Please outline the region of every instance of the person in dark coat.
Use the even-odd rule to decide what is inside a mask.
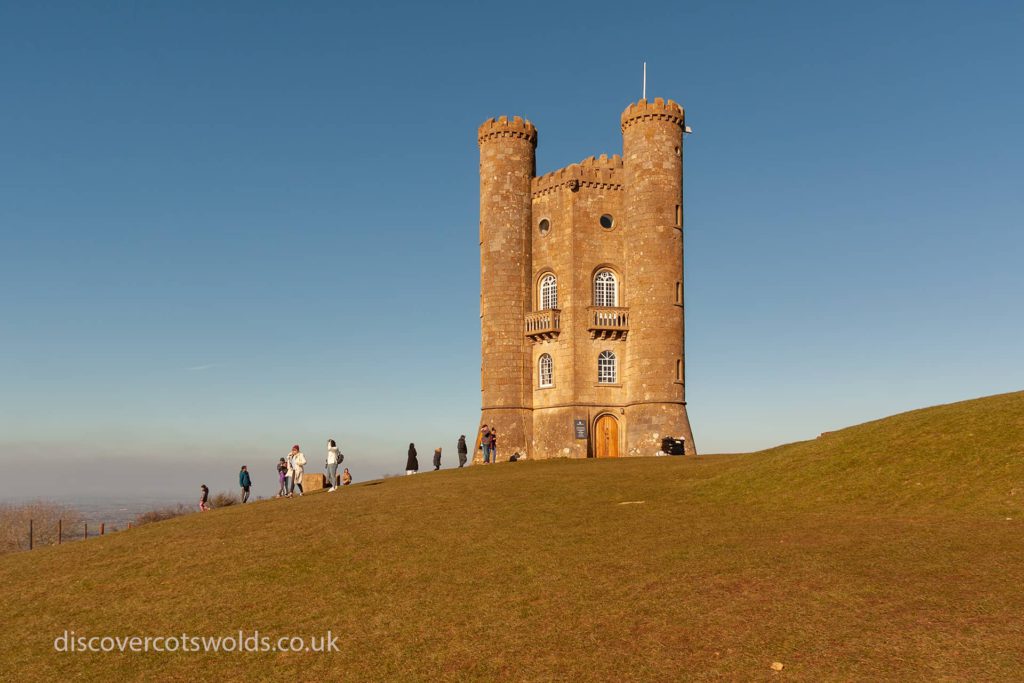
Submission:
[[[433,456],[433,462],[434,470],[436,471],[440,469],[442,448],[439,447],[435,449]]]
[[[408,453],[406,473],[407,475],[411,475],[417,473],[418,469],[417,451],[413,443],[410,443]]]
[[[239,483],[241,490],[241,503],[246,503],[250,495],[251,481],[250,473],[247,470],[247,466],[243,465],[241,468],[239,475]]]
[[[465,435],[461,435],[458,441],[457,447],[458,459],[459,463],[458,467],[461,468],[466,464],[468,451]]]

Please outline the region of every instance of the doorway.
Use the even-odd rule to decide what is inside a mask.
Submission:
[[[599,417],[596,422],[594,430],[595,448],[595,457],[600,458],[612,458],[619,457],[618,423],[615,417],[608,414]]]

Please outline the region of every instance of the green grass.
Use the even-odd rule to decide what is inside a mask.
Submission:
[[[294,500],[274,500],[184,517],[81,543],[0,557],[0,666],[19,680],[468,680],[591,681],[776,680],[1021,680],[1024,667],[1024,392],[916,411],[758,453],[734,456],[518,463],[390,479]],[[339,634],[340,654],[59,654],[52,641],[66,629],[85,635],[225,635],[241,629],[277,636]]]

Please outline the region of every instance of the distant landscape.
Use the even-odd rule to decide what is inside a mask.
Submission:
[[[192,514],[82,543],[10,554],[0,559],[0,618],[21,628],[0,633],[0,664],[23,680],[68,680],[85,675],[113,680],[280,679],[291,677],[357,680],[758,680],[776,676],[805,680],[1013,680],[1024,667],[1024,543],[1024,391],[905,413],[757,453],[716,457],[524,462],[367,482],[335,494],[318,494]],[[100,635],[187,633],[209,636],[237,633],[240,628],[275,634],[341,633],[339,653],[54,654],[54,639],[66,631]]]

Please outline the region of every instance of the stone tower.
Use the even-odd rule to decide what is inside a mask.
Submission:
[[[532,124],[517,117],[511,120],[504,117],[484,123],[479,129],[480,168],[481,327],[482,335],[482,421],[496,427],[501,449],[510,453],[528,451],[531,438],[532,387],[529,360],[529,341],[523,334],[524,317],[530,309],[531,183],[535,175],[535,150],[538,134]]]
[[[539,177],[535,175],[536,128],[521,118],[488,120],[479,129],[481,193],[481,298],[483,422],[497,428],[499,460],[518,452],[531,458],[640,456],[658,453],[665,435],[684,439],[687,453],[695,453],[685,402],[684,366],[682,143],[686,115],[678,104],[660,99],[632,104],[622,113],[623,155],[593,157]]]

